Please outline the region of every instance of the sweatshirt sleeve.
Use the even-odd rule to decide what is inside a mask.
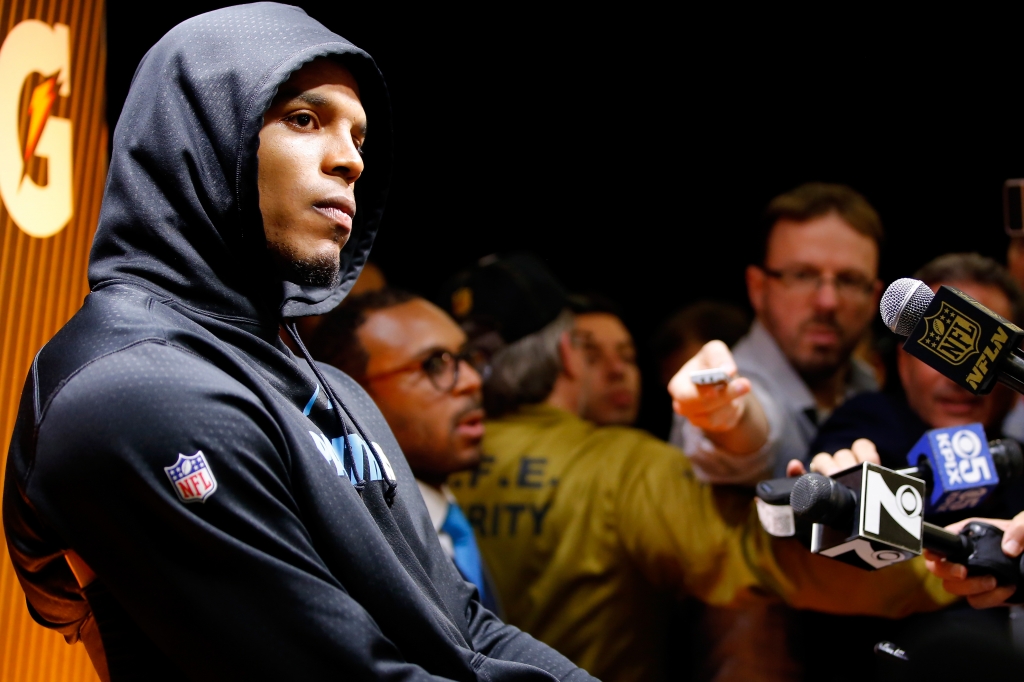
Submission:
[[[148,637],[189,679],[334,679],[440,680],[406,660],[348,588],[344,572],[330,569],[319,551],[325,529],[310,523],[291,491],[308,481],[294,481],[284,437],[265,408],[247,389],[183,351],[145,344],[120,354],[117,364],[97,361],[71,379],[44,410],[38,426],[35,461],[18,492],[44,523],[53,545],[75,549]],[[185,503],[176,493],[167,473],[179,454],[191,456],[201,452],[217,489],[204,499]],[[504,679],[543,680],[551,677],[539,671]],[[354,543],[331,553],[364,549]],[[405,588],[381,584],[381,590]]]
[[[513,661],[534,666],[548,672],[564,682],[583,682],[595,679],[584,670],[578,667],[554,649],[515,627],[504,623],[495,615],[474,600],[469,603],[468,616],[473,647],[476,651],[499,661]]]
[[[732,489],[718,489],[698,482],[686,458],[658,441],[644,440],[635,450],[618,491],[617,515],[622,543],[649,580],[681,596],[693,595],[712,605],[737,606],[752,593],[770,591],[795,607],[840,614],[870,615],[897,618],[914,612],[935,610],[956,599],[942,590],[941,583],[927,572],[920,558],[870,573],[812,553],[794,540],[772,538],[761,527],[748,494]]]

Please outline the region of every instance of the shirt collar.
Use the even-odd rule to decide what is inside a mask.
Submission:
[[[416,481],[427,508],[428,513],[435,531],[439,531],[444,523],[448,513],[449,506],[454,499],[450,491],[446,485],[442,485],[440,490],[417,479]]]
[[[775,340],[759,320],[755,320],[749,332],[735,345],[733,353],[740,375],[757,378],[768,387],[781,403],[790,405],[798,411],[817,410],[817,402],[806,384],[785,356]],[[847,374],[844,398],[867,391],[879,390],[873,371],[861,361],[854,359]]]

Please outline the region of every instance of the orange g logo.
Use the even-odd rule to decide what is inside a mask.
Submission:
[[[61,231],[69,222],[73,214],[72,177],[72,127],[70,119],[50,117],[58,97],[68,97],[71,91],[69,26],[59,23],[52,26],[37,20],[26,20],[18,24],[9,32],[0,49],[0,196],[10,216],[22,231],[36,238],[49,237]],[[46,159],[46,179],[42,186],[28,173],[35,157]],[[22,106],[22,91],[32,74],[40,74],[43,79],[33,88],[26,108]]]

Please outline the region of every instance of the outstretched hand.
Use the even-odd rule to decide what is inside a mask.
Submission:
[[[810,464],[811,472],[829,476],[866,461],[876,464],[880,464],[880,458],[873,442],[863,438],[855,441],[849,449],[842,449],[831,455],[827,453],[820,453],[813,458]],[[804,475],[807,471],[805,465],[800,460],[794,459],[787,464],[786,474],[791,477]]]
[[[728,347],[722,341],[710,341],[700,351],[679,370],[669,383],[668,390],[672,397],[674,410],[696,426],[707,432],[719,432],[728,431],[736,427],[744,416],[746,401],[742,398],[751,392],[750,380],[736,376],[737,370],[735,362]],[[731,377],[729,383],[704,386],[695,385],[689,377],[693,372],[706,369],[721,369]]]
[[[689,361],[679,370],[669,383],[668,389],[673,401],[674,410],[704,432],[705,436],[719,447],[733,455],[746,456],[757,452],[768,440],[769,426],[761,405],[753,393],[750,380],[737,376],[737,367],[729,349],[722,341],[710,341]],[[714,385],[697,385],[690,379],[693,372],[707,369],[722,369],[730,378],[727,382]]]

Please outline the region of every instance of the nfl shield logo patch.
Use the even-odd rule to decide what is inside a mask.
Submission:
[[[217,483],[204,455],[200,450],[194,456],[186,456],[179,454],[176,463],[164,469],[179,498],[185,503],[202,502],[216,491]]]

